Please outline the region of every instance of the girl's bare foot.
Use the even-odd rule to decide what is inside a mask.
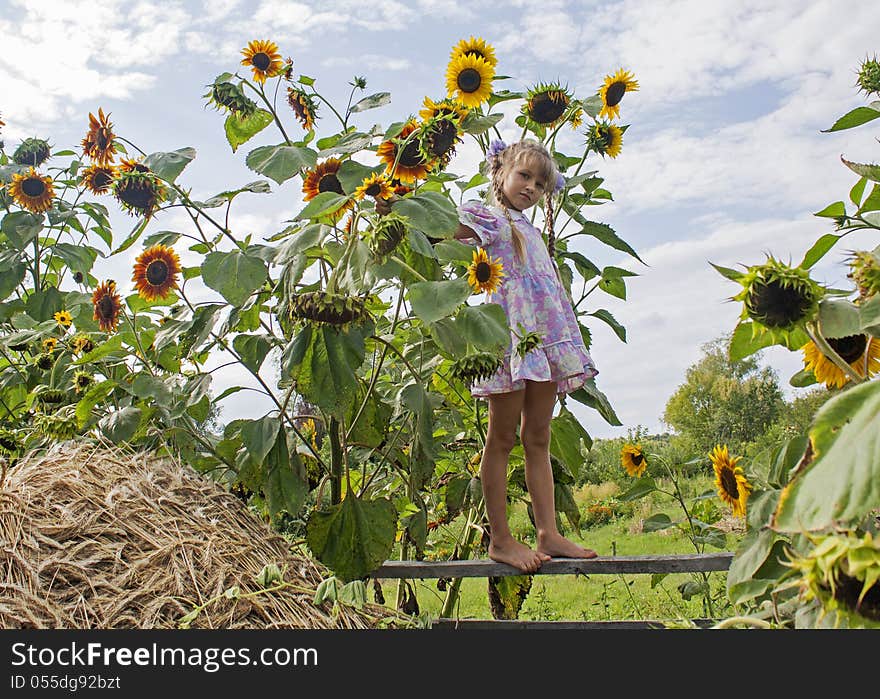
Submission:
[[[490,559],[513,566],[526,573],[533,573],[541,567],[542,563],[550,559],[549,555],[531,549],[522,543],[512,539],[498,543],[490,542],[488,553]]]
[[[584,548],[570,541],[557,532],[550,534],[538,535],[537,550],[539,554],[543,554],[551,557],[574,558],[581,558],[588,559],[597,557],[598,554],[593,550]]]

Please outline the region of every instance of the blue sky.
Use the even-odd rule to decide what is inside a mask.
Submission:
[[[451,48],[461,39],[479,35],[495,47],[499,74],[512,77],[498,88],[525,89],[537,81],[560,80],[582,98],[596,92],[606,74],[622,67],[635,73],[641,89],[624,97],[620,122],[630,125],[617,160],[590,159],[615,197],[593,217],[609,224],[639,252],[647,267],[598,244],[580,250],[598,264],[623,266],[641,275],[628,280],[627,303],[596,291],[590,310],[608,308],[629,330],[625,345],[601,322],[592,323],[599,387],[608,395],[625,427],[610,428],[594,411],[572,407],[593,436],[618,436],[637,424],[659,431],[664,404],[700,353],[700,346],[735,327],[740,305],[726,301],[737,288],[710,268],[709,261],[729,267],[762,262],[765,252],[795,263],[830,224],[811,214],[846,196],[857,178],[838,161],[841,155],[861,161],[878,159],[871,128],[822,135],[837,117],[866,102],[854,86],[859,60],[876,53],[880,10],[875,4],[843,0],[730,1],[674,0],[462,2],[457,0],[306,2],[45,1],[0,0],[0,109],[8,151],[27,136],[47,137],[56,148],[77,148],[87,126],[87,112],[109,111],[116,131],[148,152],[194,147],[198,154],[181,179],[199,199],[261,178],[243,163],[249,149],[279,141],[270,128],[233,154],[223,136],[223,115],[205,107],[204,93],[217,74],[239,69],[240,51],[251,39],[272,39],[294,61],[294,72],[316,78],[318,92],[343,107],[354,75],[367,77],[367,93],[392,92],[391,104],[362,114],[356,123],[363,130],[417,113],[424,97],[444,98],[444,73]],[[240,197],[230,220],[237,234],[272,235],[302,207],[298,183],[287,182],[267,196]],[[844,248],[831,252],[813,274],[823,284],[845,285]],[[779,372],[782,382],[801,367],[799,355],[771,348],[762,357]],[[461,175],[474,172],[480,156],[473,145],[464,145],[448,169]],[[96,274],[125,280],[130,259],[99,261]],[[225,409],[223,419],[263,414],[265,405],[239,401]],[[158,215],[148,230],[174,230],[187,224],[183,215],[169,212]],[[329,109],[320,109],[319,136],[336,132]],[[242,373],[217,373],[215,387],[247,380]],[[134,222],[120,213],[113,218],[120,241]],[[567,131],[565,145],[577,152],[584,136]],[[878,241],[852,237],[846,247],[874,247]],[[520,132],[510,117],[501,131],[510,140]]]

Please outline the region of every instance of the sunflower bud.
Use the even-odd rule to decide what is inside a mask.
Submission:
[[[857,286],[861,299],[867,299],[880,292],[880,256],[874,252],[864,251],[858,251],[853,254],[849,261],[850,271],[847,275]]]
[[[502,364],[502,357],[488,352],[474,352],[456,361],[453,366],[452,371],[453,376],[466,384],[470,384],[475,381],[488,379],[498,371]]]
[[[51,369],[53,365],[53,360],[52,353],[44,352],[39,354],[34,361],[34,364],[40,369],[45,371]]]
[[[857,82],[859,89],[868,95],[872,93],[880,95],[880,64],[876,57],[863,61],[860,67]]]
[[[148,219],[153,215],[161,202],[167,198],[167,189],[157,176],[140,163],[135,163],[131,170],[121,170],[113,184],[113,193],[126,211],[132,215],[141,215]]]
[[[19,165],[29,165],[34,167],[38,167],[50,157],[51,153],[50,145],[46,140],[35,138],[26,138],[18,147],[14,152],[12,158],[15,163]]]
[[[65,391],[56,389],[46,389],[39,392],[37,395],[40,401],[45,404],[59,404],[65,401],[67,395]]]
[[[72,384],[76,393],[78,394],[82,392],[94,383],[95,380],[92,374],[84,370],[78,370],[74,372],[72,379]]]
[[[225,110],[241,118],[245,118],[255,113],[258,107],[256,103],[245,95],[240,86],[232,82],[219,80],[211,84],[209,92],[204,95],[215,108],[221,111]]]
[[[408,230],[408,218],[392,211],[388,214],[377,219],[366,233],[365,237],[373,254],[379,261],[383,261],[406,237]]]
[[[419,151],[423,161],[435,163],[435,167],[444,168],[450,161],[456,152],[455,147],[457,143],[461,142],[460,133],[460,118],[458,114],[444,113],[436,116],[427,121],[422,125],[419,137]]]

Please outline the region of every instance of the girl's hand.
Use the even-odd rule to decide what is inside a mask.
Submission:
[[[389,198],[385,199],[381,198],[376,198],[375,208],[377,212],[381,217],[391,212],[392,204],[401,198],[396,194],[392,194]]]

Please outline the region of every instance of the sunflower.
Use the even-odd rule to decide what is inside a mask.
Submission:
[[[461,103],[468,107],[478,107],[489,98],[492,93],[492,87],[491,83],[494,77],[494,68],[482,58],[475,55],[460,55],[452,60],[448,65],[446,77],[448,96],[454,96]]]
[[[341,166],[341,161],[336,158],[330,158],[316,165],[315,169],[309,170],[304,178],[302,189],[305,201],[309,201],[322,192],[332,192],[343,196],[346,194],[338,177],[338,172]],[[339,208],[328,216],[334,221],[338,221],[349,210],[354,207],[354,199],[349,199]]]
[[[874,252],[866,251],[857,251],[852,254],[849,260],[849,266],[850,270],[847,276],[856,284],[861,299],[866,299],[880,293],[880,256]]]
[[[607,75],[604,83],[598,92],[601,98],[603,106],[598,116],[602,118],[619,118],[619,105],[625,93],[638,90],[639,86],[632,73],[621,68],[613,75]]]
[[[864,378],[867,362],[867,376],[871,377],[880,370],[880,341],[864,334],[838,338],[828,338],[827,342],[831,347],[859,376]],[[818,382],[824,383],[827,389],[841,388],[850,380],[848,375],[826,356],[817,345],[810,341],[802,347],[805,369],[811,371]]]
[[[115,158],[115,135],[112,130],[112,124],[109,120],[109,115],[104,114],[100,107],[97,118],[89,112],[89,130],[82,142],[83,155],[89,157],[96,165],[107,165],[113,162]]]
[[[300,293],[290,300],[290,312],[292,319],[297,319],[315,326],[323,324],[336,327],[345,332],[351,323],[360,324],[366,323],[371,317],[363,298],[321,291]]]
[[[91,192],[96,195],[101,195],[107,193],[110,189],[116,174],[116,168],[111,165],[93,165],[83,169],[80,179],[80,183],[86,187]]]
[[[529,90],[526,96],[526,100],[521,109],[521,113],[532,122],[546,127],[551,128],[561,121],[571,101],[571,97],[566,89],[555,83],[549,84],[539,84]]]
[[[419,128],[415,120],[411,118],[404,126],[398,136],[385,141],[378,146],[376,155],[386,163],[386,174],[394,177],[404,184],[412,183],[419,179],[424,179],[433,168],[434,163],[426,160],[421,152],[419,134],[415,133]]]
[[[490,294],[494,293],[498,288],[504,275],[501,257],[491,260],[483,248],[479,247],[473,253],[472,263],[468,266],[468,281],[475,293],[484,291]]]
[[[648,463],[643,451],[641,445],[625,444],[621,450],[621,463],[630,477],[640,477],[647,467]]]
[[[85,370],[76,370],[73,375],[72,380],[72,384],[76,393],[79,394],[94,383],[94,376]]]
[[[51,151],[49,143],[43,139],[33,138],[27,138],[17,147],[13,154],[12,158],[15,163],[21,165],[29,165],[33,167],[38,167],[50,157]]]
[[[251,116],[257,111],[258,107],[256,103],[245,95],[240,85],[235,83],[221,75],[210,86],[210,91],[203,96],[208,98],[209,104],[213,104],[218,111],[227,111],[239,117],[244,118]]]
[[[311,131],[314,125],[317,114],[317,104],[314,98],[303,90],[291,87],[287,89],[288,97],[288,103],[293,111],[297,119],[301,124],[304,130]]]
[[[861,64],[857,80],[857,85],[860,91],[865,92],[866,96],[872,93],[880,95],[880,63],[875,55],[872,59],[867,59]]]
[[[43,352],[47,353],[51,353],[56,349],[58,341],[57,338],[51,337],[44,339],[41,344]]]
[[[584,111],[580,108],[576,108],[572,113],[569,118],[569,123],[572,130],[576,130],[582,125],[584,116]]]
[[[486,63],[494,69],[497,65],[497,60],[493,47],[482,39],[471,36],[469,40],[460,40],[457,45],[453,47],[450,57],[451,62],[461,56],[471,56],[483,59]]]
[[[167,198],[167,188],[149,168],[141,162],[124,159],[118,169],[117,175],[113,182],[113,191],[114,195],[126,211],[132,215],[143,215],[146,219],[153,215],[161,202]]]
[[[607,155],[613,159],[617,157],[621,151],[623,130],[619,127],[609,122],[601,121],[603,122],[596,122],[590,129],[587,135],[587,143],[589,148],[595,152],[603,156]]]
[[[94,310],[93,318],[97,321],[100,329],[106,332],[111,332],[115,330],[118,325],[121,307],[121,299],[116,290],[116,283],[112,279],[99,285],[93,294],[92,299]]]
[[[72,315],[66,310],[62,310],[53,314],[53,318],[55,319],[58,324],[65,328],[69,328],[72,323]]]
[[[273,77],[282,73],[285,65],[277,46],[274,42],[266,40],[257,40],[249,42],[247,48],[240,50],[244,58],[240,65],[251,66],[254,80],[263,85],[267,78]]]
[[[727,446],[716,445],[709,457],[714,469],[716,487],[720,499],[732,508],[734,516],[745,517],[747,500],[753,487],[748,482],[742,469],[737,464],[741,457],[730,457]]]
[[[377,173],[373,173],[362,181],[361,185],[357,187],[354,193],[355,198],[362,201],[367,195],[377,199],[386,199],[390,197],[394,194],[394,189],[386,178],[382,175]]]
[[[40,176],[32,166],[29,171],[23,174],[13,173],[12,181],[8,186],[9,193],[13,198],[16,204],[33,213],[39,213],[47,211],[51,206],[54,193],[53,182],[50,176]]]
[[[446,99],[436,102],[426,96],[423,101],[423,108],[419,111],[419,115],[426,122],[435,117],[443,115],[451,115],[461,122],[469,113],[469,109],[461,103],[451,99]]]
[[[90,338],[81,334],[74,337],[71,341],[70,346],[72,351],[77,354],[86,354],[94,349],[94,344]]]
[[[461,141],[460,120],[458,116],[453,114],[440,114],[423,123],[420,130],[419,143],[419,149],[423,160],[427,162],[434,162],[436,167],[445,168],[455,153],[455,145]]]
[[[377,218],[365,233],[365,241],[373,254],[378,260],[383,261],[406,237],[409,230],[409,218],[392,211],[386,215]]]
[[[793,332],[815,317],[818,312],[818,303],[824,293],[823,289],[810,278],[807,270],[791,267],[769,256],[766,264],[751,266],[739,280],[744,289],[732,299],[744,302],[741,319],[751,318],[756,332],[769,332],[775,342],[787,341]]]
[[[454,377],[466,384],[470,384],[475,381],[488,379],[496,373],[502,365],[504,359],[500,356],[489,352],[478,351],[468,354],[454,363],[451,372]]]
[[[136,259],[133,271],[132,280],[135,284],[139,295],[147,301],[151,301],[166,297],[172,288],[176,287],[178,274],[181,270],[178,256],[173,249],[160,244],[156,244],[141,253]]]

